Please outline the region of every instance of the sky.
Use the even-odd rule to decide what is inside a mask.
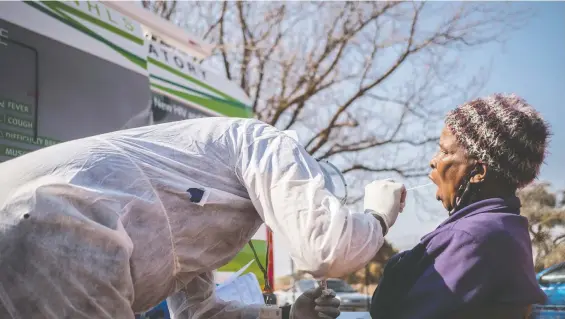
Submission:
[[[524,98],[541,113],[551,126],[553,135],[549,147],[549,154],[545,164],[542,168],[539,180],[550,182],[554,189],[565,189],[565,169],[561,169],[565,161],[565,123],[565,107],[561,104],[565,99],[565,2],[524,2],[516,5],[534,7],[536,14],[525,26],[511,33],[504,44],[496,43],[490,44],[477,51],[465,64],[471,67],[479,67],[492,62],[489,80],[480,95],[485,95],[496,92],[515,93]],[[398,249],[408,249],[415,245],[423,235],[433,230],[447,215],[440,203],[435,200],[435,186],[419,190],[421,197],[431,199],[424,205],[436,213],[422,213],[417,207],[422,204],[409,199],[406,207],[386,237]],[[284,241],[275,234],[274,239],[275,263],[275,277],[291,274],[291,263]]]

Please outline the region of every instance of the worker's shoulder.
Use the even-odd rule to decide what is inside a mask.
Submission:
[[[171,127],[175,126],[176,127],[192,128],[200,130],[224,132],[230,130],[241,130],[243,131],[254,130],[260,127],[277,130],[273,126],[254,118],[245,118],[223,117],[207,117],[203,118],[193,119],[170,123],[166,123]]]
[[[269,124],[260,120],[253,118],[222,118],[230,127],[241,128],[245,130],[255,130],[261,128],[271,130],[278,131],[276,128]]]
[[[251,118],[236,118],[219,117],[215,118],[207,118],[199,119],[198,126],[202,129],[213,131],[221,135],[230,136],[237,140],[241,138],[245,140],[249,139],[252,140],[259,138],[266,138],[272,136],[279,136],[284,134],[273,126],[257,119]]]
[[[266,123],[256,119],[246,118],[214,117],[205,117],[207,118],[192,119],[166,123],[132,129],[115,133],[121,138],[133,137],[139,140],[147,140],[162,143],[179,143],[184,145],[191,144],[198,144],[200,148],[203,145],[216,145],[217,148],[220,144],[231,145],[249,144],[257,140],[281,135],[281,131]]]
[[[209,127],[215,127],[220,129],[223,127],[227,127],[237,125],[249,125],[253,123],[264,123],[254,118],[223,117],[219,116],[213,116],[211,117],[206,117],[189,119],[171,122],[164,123],[153,125],[153,127],[161,127],[184,126]]]
[[[153,125],[127,129],[128,130],[119,131],[108,134],[110,136],[116,136],[125,137],[129,136],[139,138],[152,138],[162,136],[167,136],[174,139],[176,137],[190,137],[194,140],[210,139],[214,139],[227,133],[227,132],[236,130],[239,128],[245,128],[260,125],[268,125],[258,120],[246,118],[216,117],[205,117],[200,118],[162,123]]]

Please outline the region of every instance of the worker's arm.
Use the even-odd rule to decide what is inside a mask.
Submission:
[[[268,227],[276,234],[283,237],[297,268],[321,277],[339,277],[363,267],[374,257],[384,242],[381,224],[372,214],[354,213],[342,205],[339,200],[326,189],[323,173],[318,162],[307,153],[294,139],[266,124],[256,121],[247,121],[244,127],[238,127],[239,132],[227,133],[236,141],[230,155],[236,158],[236,172],[242,183],[246,187],[255,207]]]

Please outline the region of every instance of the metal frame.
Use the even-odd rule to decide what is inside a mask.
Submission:
[[[344,193],[345,191],[344,197],[340,199],[341,204],[343,205],[347,203],[348,195],[347,183],[344,176],[340,170],[333,164],[330,162],[326,160],[322,160],[318,159],[318,162],[322,162],[326,164],[335,171],[340,178],[343,183],[344,187]]]

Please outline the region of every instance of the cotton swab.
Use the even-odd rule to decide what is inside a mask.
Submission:
[[[416,186],[406,189],[406,191],[408,191],[421,188],[433,185],[435,184],[432,182],[425,184],[417,186]]]

